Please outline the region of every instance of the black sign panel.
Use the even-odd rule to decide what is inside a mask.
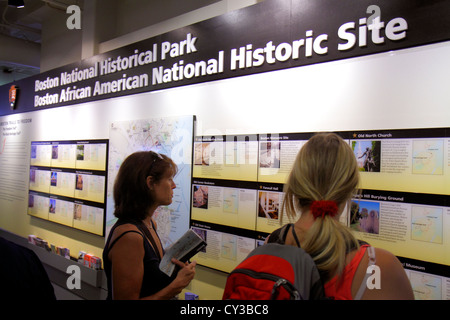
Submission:
[[[180,86],[313,64],[395,50],[449,40],[450,36],[450,2],[443,0],[339,0],[267,0],[267,1],[158,36],[103,54],[31,77],[15,83],[21,90],[15,111],[9,108],[8,97],[10,85],[0,87],[0,114],[4,115],[19,112],[25,112]]]

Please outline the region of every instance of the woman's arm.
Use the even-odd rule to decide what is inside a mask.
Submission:
[[[121,237],[110,251],[110,257],[112,264],[112,283],[113,299],[128,299],[135,300],[139,299],[140,292],[144,273],[143,259],[145,254],[142,235],[134,232],[130,232]],[[196,262],[188,263],[183,263],[177,260],[171,260],[181,268],[178,273],[176,278],[166,287],[154,294],[143,299],[155,300],[164,299],[171,299],[182,291],[190,282],[194,278]]]
[[[135,232],[130,232],[123,235],[115,244],[109,253],[112,264],[112,297],[116,300],[128,299],[135,300],[139,298],[144,272],[143,258],[145,254],[142,235]]]

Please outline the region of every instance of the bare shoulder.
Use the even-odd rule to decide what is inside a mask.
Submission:
[[[380,268],[382,270],[386,271],[386,277],[394,277],[399,274],[403,275],[404,274],[406,275],[405,270],[404,272],[403,266],[396,256],[389,251],[379,248],[375,248],[376,258],[376,263]]]
[[[118,234],[122,234],[123,232],[130,231],[136,231],[140,232],[136,225],[135,225],[131,223],[126,223],[121,225],[120,225],[115,228],[114,232]]]
[[[111,238],[110,245],[114,243],[113,247],[111,247],[109,255],[116,253],[120,252],[122,254],[129,252],[129,248],[140,248],[139,244],[142,244],[143,238],[141,231],[133,224],[124,224],[115,228]]]
[[[141,232],[135,225],[130,223],[126,223],[116,227],[114,230],[111,240],[112,243],[116,238],[120,237],[123,238],[125,237],[129,239],[133,239],[139,237],[142,239],[142,236],[140,236]]]
[[[371,289],[367,290],[362,299],[391,299],[395,300],[414,299],[414,297],[410,282],[406,274],[401,263],[395,255],[388,251],[380,248],[375,248],[376,257],[376,261],[375,265],[378,267],[373,272],[374,281],[380,281],[379,286]]]

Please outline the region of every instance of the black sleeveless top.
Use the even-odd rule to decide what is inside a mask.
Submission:
[[[107,280],[107,285],[108,291],[107,300],[112,300],[112,273],[111,275],[112,268],[112,264],[108,257],[109,252],[116,242],[126,233],[132,232],[140,234],[143,238],[143,244],[145,252],[144,259],[144,274],[140,294],[140,298],[154,294],[170,284],[173,281],[174,277],[169,277],[159,269],[159,264],[161,260],[158,253],[156,253],[149,241],[145,235],[147,234],[150,240],[159,241],[161,239],[153,239],[149,234],[147,227],[141,222],[125,221],[118,220],[112,228],[109,234],[103,253],[103,258],[104,268]],[[126,231],[120,235],[111,243],[111,238],[115,228],[124,224],[132,224],[136,226],[140,232],[133,230]]]

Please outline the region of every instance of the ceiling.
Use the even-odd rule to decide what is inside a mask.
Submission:
[[[73,4],[79,4],[80,1],[74,0],[24,0],[25,5],[24,8],[18,8],[8,5],[8,0],[0,0],[0,51],[0,85],[16,80],[36,74],[40,72],[39,63],[21,62],[15,49],[20,51],[20,55],[26,55],[26,49],[26,45],[40,46],[42,33],[42,25],[45,19],[49,17],[55,10],[61,10],[65,11],[68,5]],[[35,57],[34,61],[40,61]]]
[[[41,29],[42,23],[42,15],[37,14],[45,5],[44,1],[36,0],[25,0],[25,8],[17,8],[8,5],[8,0],[1,0],[0,3],[1,20],[0,29],[1,34],[10,36],[29,41],[40,42]]]
[[[53,37],[45,32],[60,13],[66,14],[67,7],[74,4],[79,6],[82,12],[85,0],[23,0],[25,5],[22,9],[8,5],[8,0],[0,0],[0,86],[40,73],[41,65],[41,51],[42,39],[44,39],[43,45],[48,48],[47,40]],[[119,21],[113,20],[113,25],[106,23],[103,32],[107,33],[105,40],[109,36],[116,36],[139,29],[158,22],[162,19],[169,19],[178,15],[221,1],[217,0],[191,0],[187,1],[173,0],[96,0],[113,8],[111,15],[115,15],[120,12]],[[115,30],[116,24],[120,24],[119,31]],[[43,29],[45,34],[42,38]]]

